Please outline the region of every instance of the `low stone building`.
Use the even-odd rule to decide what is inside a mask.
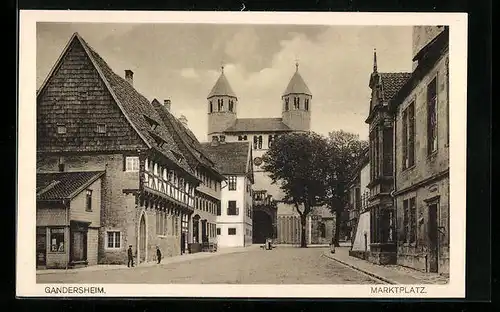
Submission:
[[[67,172],[39,173],[36,178],[37,194],[36,221],[36,252],[37,256],[36,263],[37,268],[65,268],[98,264],[98,235],[101,223],[101,205],[103,177],[106,172],[100,171],[88,171],[86,172]]]
[[[431,29],[427,27],[417,27],[414,31],[414,45],[418,47],[415,51],[414,61],[416,65],[411,77],[391,101],[391,108],[395,117],[394,129],[395,133],[395,204],[397,208],[397,264],[428,272],[449,273],[449,212],[449,72],[449,28],[436,26]]]

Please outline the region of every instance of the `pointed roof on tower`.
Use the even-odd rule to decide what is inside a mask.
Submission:
[[[233,90],[232,89],[224,73],[224,66],[222,66],[221,69],[221,74],[218,79],[211,91],[207,97],[207,99],[212,97],[215,96],[226,96],[237,97]]]
[[[291,94],[305,94],[313,96],[310,90],[298,71],[298,67],[299,65],[300,64],[296,63],[296,70],[283,94],[283,96],[285,96]]]

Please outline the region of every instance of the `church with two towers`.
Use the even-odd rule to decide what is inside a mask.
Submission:
[[[239,118],[238,113],[239,100],[224,72],[224,67],[221,68],[221,74],[207,97],[208,115],[208,141],[229,142],[250,142],[252,150],[252,160],[254,180],[253,189],[253,243],[263,243],[266,238],[274,238],[276,243],[300,243],[300,222],[298,216],[293,207],[282,202],[283,194],[278,185],[273,184],[267,173],[262,168],[262,157],[272,144],[276,136],[287,133],[306,132],[310,131],[312,102],[312,93],[300,74],[298,63],[295,63],[295,70],[278,103],[281,103],[282,109],[281,117]],[[320,230],[326,226],[322,222],[333,223],[330,213],[321,212],[320,215],[312,216],[308,219],[306,232],[308,243],[322,242],[323,237],[325,242],[328,235]]]

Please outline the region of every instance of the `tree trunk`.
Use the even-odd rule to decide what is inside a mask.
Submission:
[[[307,216],[306,214],[302,214],[300,215],[301,227],[301,243],[300,247],[302,248],[306,248],[307,247],[306,234],[306,222]]]
[[[336,219],[335,230],[334,243],[335,247],[339,247],[339,241],[341,222],[342,211],[338,206],[337,209],[335,211]]]

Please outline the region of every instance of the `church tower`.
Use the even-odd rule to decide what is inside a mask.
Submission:
[[[282,96],[282,118],[284,123],[292,129],[298,131],[310,131],[311,109],[311,104],[312,94],[308,87],[299,73],[298,68],[298,63],[296,63],[296,70]]]
[[[208,134],[209,138],[214,135],[219,135],[230,126],[235,123],[237,115],[236,114],[237,104],[238,100],[236,95],[233,91],[224,73],[224,68],[222,65],[221,70],[221,74],[211,91],[207,97],[208,103]]]

